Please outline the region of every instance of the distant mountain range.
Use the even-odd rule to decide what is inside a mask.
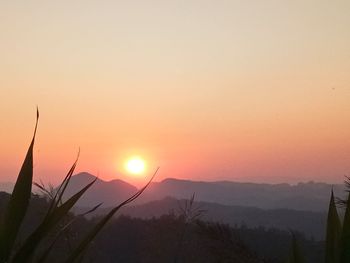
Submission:
[[[294,185],[284,184],[271,184],[245,183],[225,181],[211,182],[204,182],[174,179],[166,179],[160,182],[153,182],[146,190],[141,197],[136,200],[133,204],[141,204],[170,197],[178,199],[188,199],[191,195],[195,193],[197,201],[216,203],[224,205],[233,206],[255,207],[262,209],[288,209],[310,211],[327,211],[331,188],[333,187],[336,196],[344,197],[344,185],[332,185],[324,183],[319,183],[311,182]],[[90,207],[102,202],[104,207],[109,207],[119,203],[127,198],[137,191],[136,187],[126,182],[119,180],[105,181],[98,178],[95,183],[84,195],[79,202],[77,206]],[[95,176],[88,173],[80,173],[73,176],[66,192],[66,197],[70,196],[95,179]],[[0,185],[0,191],[10,192],[14,185],[10,183],[4,183]]]
[[[244,183],[224,181],[214,182],[201,182],[173,179],[166,179],[160,182],[153,182],[140,197],[128,207],[123,208],[120,213],[134,217],[148,218],[161,216],[172,211],[178,211],[185,201],[195,194],[195,206],[205,210],[203,214],[203,219],[217,221],[234,225],[245,224],[249,227],[273,227],[281,229],[293,229],[304,233],[308,236],[313,236],[317,239],[323,239],[326,216],[332,186],[337,196],[343,196],[345,190],[343,185],[332,185],[324,183],[300,183],[296,185],[282,184],[270,184]],[[105,181],[98,178],[95,183],[83,196],[78,202],[76,212],[103,202],[103,207],[98,210],[98,214],[106,212],[108,208],[116,205],[129,197],[137,191],[136,187],[121,180]],[[94,180],[95,176],[88,173],[80,173],[73,176],[65,194],[65,198],[69,197]],[[0,187],[0,191],[10,192],[14,185],[10,183],[2,183]]]
[[[288,209],[314,211],[327,211],[332,185],[324,183],[316,183],[312,182],[306,183],[300,183],[296,185],[282,184],[270,184],[244,183],[224,181],[214,182],[201,182],[171,179],[167,179],[159,183],[152,184],[141,199],[145,201],[156,200],[162,199],[166,196],[172,196],[180,199],[185,198],[189,198],[194,192],[196,195],[196,199],[200,201],[213,202],[226,205],[247,206],[265,209]],[[344,185],[334,185],[333,188],[336,195],[344,196]]]
[[[4,182],[0,183],[0,191],[10,193],[12,192],[14,185],[14,183],[8,182]]]
[[[287,209],[311,211],[327,211],[332,185],[323,183],[300,183],[296,185],[282,184],[270,184],[244,183],[224,181],[214,182],[201,182],[173,179],[166,179],[160,182],[156,182],[152,183],[140,198],[136,200],[134,204],[141,204],[170,197],[178,199],[188,199],[194,192],[198,201],[216,203],[224,205],[233,206],[255,207],[262,209]],[[90,207],[102,202],[104,207],[112,206],[124,200],[137,191],[137,188],[121,180],[104,181],[99,178],[94,185],[88,191],[79,202],[78,206]],[[95,177],[88,173],[81,173],[72,177],[71,183],[67,190],[67,195],[71,195],[93,180]],[[344,185],[333,185],[334,190],[336,195],[343,197],[344,191]]]

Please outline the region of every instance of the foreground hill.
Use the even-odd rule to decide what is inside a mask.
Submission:
[[[198,201],[210,202],[232,206],[247,206],[265,209],[287,209],[311,211],[327,211],[330,193],[332,187],[330,184],[309,182],[310,183],[300,183],[296,185],[282,184],[266,184],[248,183],[230,182],[226,181],[218,182],[201,182],[173,179],[167,179],[160,182],[156,182],[152,183],[142,196],[135,203],[140,204],[156,200],[161,200],[168,196],[180,199],[188,199],[194,192]],[[94,186],[87,192],[78,205],[90,207],[102,202],[105,207],[111,206],[117,204],[136,192],[137,188],[121,180],[114,180],[108,182],[98,179]],[[81,173],[72,177],[72,181],[68,190],[69,195],[76,192],[94,179],[93,175],[86,173]],[[335,195],[342,196],[344,188],[344,185],[334,185]]]
[[[168,263],[178,262],[199,263],[225,262],[248,263],[280,263],[285,262],[290,248],[291,237],[289,232],[276,229],[250,228],[243,226],[230,227],[219,222],[207,222],[203,220],[187,220],[183,215],[167,214],[158,218],[140,219],[120,216],[111,220],[88,247],[81,262],[85,263],[107,263],[112,262],[135,263]],[[60,263],[78,244],[80,239],[85,236],[88,230],[93,228],[100,218],[87,219],[83,217],[75,217],[70,214],[61,222],[60,227],[67,226],[65,222],[72,222],[68,227],[64,227],[63,235],[57,236],[55,231],[41,242],[39,252],[48,247],[55,240],[55,245],[50,254],[47,262]],[[48,204],[45,199],[38,196],[32,196],[27,216],[20,230],[21,241],[36,228],[43,218],[48,208]],[[305,239],[298,233],[297,238],[303,252],[310,263],[317,263],[322,262],[323,254],[323,242]],[[0,215],[2,215],[9,199],[9,194],[0,192]],[[176,201],[169,199],[165,202],[176,203]],[[150,204],[148,211],[155,204]]]
[[[258,208],[238,206],[229,206],[205,202],[194,202],[192,209],[194,213],[200,211],[200,218],[206,221],[213,221],[228,224],[233,227],[236,226],[245,226],[251,228],[262,227],[267,229],[274,228],[287,231],[291,229],[299,231],[309,238],[313,237],[317,240],[324,240],[326,225],[326,212],[299,211],[286,209],[263,210]],[[179,200],[169,197],[161,200],[151,202],[144,204],[126,207],[121,210],[117,215],[123,215],[145,219],[158,218],[164,215],[171,214],[181,214],[186,205],[187,200]],[[109,209],[100,209],[92,216],[106,214]],[[75,211],[78,213],[87,210],[79,208]]]

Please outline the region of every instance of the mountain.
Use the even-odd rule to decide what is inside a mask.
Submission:
[[[268,229],[262,227],[250,228],[245,225],[230,227],[219,222],[207,222],[200,220],[190,223],[185,223],[181,218],[171,213],[157,218],[144,219],[121,216],[110,221],[93,241],[93,245],[88,246],[84,254],[83,262],[126,262],[174,262],[175,255],[181,255],[181,262],[201,263],[218,262],[271,262],[282,262],[289,253],[291,237],[289,231],[285,231],[274,228]],[[55,241],[55,245],[49,254],[48,262],[62,262],[62,256],[70,254],[71,248],[77,241],[86,236],[86,231],[93,228],[96,224],[97,218],[89,220],[76,216],[73,221],[70,214],[67,221],[72,223],[69,228],[64,230],[64,235]],[[49,205],[46,199],[33,194],[25,219],[20,229],[20,236],[22,241],[26,239],[43,220]],[[322,262],[323,254],[323,242],[303,238],[298,234],[298,241],[308,262]],[[185,200],[178,201],[172,198],[165,199],[140,206],[130,207],[124,210],[124,214],[129,209],[143,210],[152,214],[163,213],[163,206],[176,208],[185,205]],[[0,215],[3,214],[10,198],[9,194],[0,191]],[[39,246],[39,252],[47,248],[56,236],[54,231],[52,237],[44,238]],[[215,204],[194,203],[194,207],[198,205],[207,207]],[[229,213],[231,208],[222,206],[224,213]],[[256,217],[253,211],[247,215]],[[180,252],[178,244],[182,244]],[[235,214],[239,214],[236,210]]]
[[[96,181],[81,198],[78,202],[76,206],[82,206],[89,207],[94,206],[102,202],[104,207],[114,206],[114,205],[118,204],[126,199],[136,192],[137,188],[121,180],[104,181],[98,178]],[[72,176],[71,180],[69,184],[65,193],[64,198],[65,199],[71,196],[88,184],[93,181],[96,177],[88,173],[84,172]]]
[[[319,239],[323,237],[326,213],[328,206],[331,185],[323,183],[300,183],[296,185],[282,184],[265,184],[230,182],[226,181],[216,182],[201,182],[173,179],[167,179],[160,182],[154,182],[148,187],[141,197],[132,203],[132,207],[123,208],[121,212],[134,217],[148,218],[168,213],[172,210],[176,211],[184,201],[176,201],[180,200],[189,199],[194,192],[197,205],[207,211],[203,214],[205,219],[228,223],[232,225],[244,223],[251,227],[265,226],[283,229],[292,228]],[[104,208],[112,207],[126,199],[136,192],[137,188],[121,180],[104,181],[98,178],[95,183],[82,197],[76,206],[83,207],[91,207],[102,202]],[[74,194],[96,178],[92,174],[86,173],[80,173],[73,176],[66,191],[65,199]],[[337,196],[341,196],[345,187],[341,185],[332,186]],[[102,212],[107,211],[102,208]]]
[[[224,181],[214,182],[202,182],[173,179],[166,179],[158,183],[152,183],[141,198],[136,202],[148,202],[154,200],[159,200],[167,196],[174,197],[178,199],[188,199],[194,192],[197,200],[217,203],[225,205],[246,206],[255,207],[265,209],[288,209],[314,211],[327,211],[331,190],[333,186],[336,196],[344,197],[344,185],[332,185],[324,183],[317,183],[313,182],[303,183],[298,183],[297,185],[281,184],[270,184],[244,183]]]
[[[8,182],[3,182],[5,183],[0,183],[0,192],[2,192],[11,193],[13,189],[14,185],[14,183]]]
[[[194,202],[192,208],[192,212],[200,211],[200,218],[206,221],[218,222],[228,224],[233,227],[243,225],[249,228],[254,228],[263,227],[267,229],[274,228],[288,231],[291,229],[301,232],[307,237],[312,237],[318,240],[324,240],[327,212],[296,211],[288,209],[276,209],[266,210],[252,207],[234,206],[230,206],[207,202]],[[122,215],[130,216],[134,218],[141,218],[146,219],[157,218],[167,214],[181,214],[182,209],[186,207],[186,200],[178,200],[174,198],[168,197],[161,200],[153,201],[144,204],[125,207],[121,209],[117,216]],[[100,209],[90,216],[106,214],[109,209]],[[79,208],[75,213],[80,213],[87,209]]]
[[[166,179],[160,182],[152,182],[141,197],[134,201],[134,204],[141,204],[156,200],[160,200],[170,196],[177,199],[189,199],[194,192],[197,201],[210,202],[230,206],[236,206],[253,207],[263,209],[290,209],[304,211],[327,211],[332,186],[337,196],[343,197],[344,189],[343,185],[332,185],[324,183],[319,183],[311,182],[294,185],[284,184],[269,184],[245,183],[224,181],[212,182],[204,182],[173,179]],[[137,188],[121,180],[104,181],[98,178],[94,185],[87,191],[79,202],[78,206],[87,206],[91,207],[103,201],[103,207],[112,206],[126,199],[136,192]],[[80,173],[72,177],[71,181],[66,193],[65,197],[71,196],[96,178],[88,173]]]
[[[189,199],[195,192],[195,206],[205,210],[203,214],[203,219],[227,223],[233,226],[244,224],[250,227],[260,227],[284,229],[293,229],[320,240],[324,238],[324,233],[329,197],[332,186],[324,183],[300,183],[296,185],[282,184],[262,184],[229,182],[225,181],[219,182],[200,182],[172,179],[167,179],[163,181],[152,183],[142,196],[129,206],[122,209],[119,214],[129,215],[133,217],[147,218],[158,217],[171,211],[177,211],[184,206],[185,199]],[[96,183],[90,188],[78,203],[78,207],[90,207],[102,202],[105,209],[98,210],[98,214],[106,213],[108,207],[114,206],[127,198],[137,191],[135,187],[120,180],[106,181],[97,179]],[[87,173],[81,173],[72,177],[66,196],[70,196],[96,178],[92,175]],[[342,194],[344,186],[336,184],[333,188],[338,196]]]

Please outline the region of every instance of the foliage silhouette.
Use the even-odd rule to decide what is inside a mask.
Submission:
[[[334,196],[333,190],[332,189],[330,200],[328,212],[327,223],[327,228],[325,244],[325,256],[324,263],[350,263],[350,190],[346,200],[341,200],[338,202],[345,210],[345,214],[342,223],[339,217]],[[292,232],[292,241],[291,252],[288,261],[289,263],[293,263],[304,262],[303,255],[300,250],[299,245],[294,234]],[[348,188],[350,187],[349,178],[348,176],[345,183]]]
[[[33,176],[33,151],[39,117],[39,111],[37,108],[37,113],[34,134],[26,155],[24,162],[20,171],[13,191],[0,224],[0,263],[46,262],[48,257],[56,242],[56,238],[44,251],[38,251],[38,248],[43,239],[47,238],[52,231],[56,228],[63,219],[67,217],[71,209],[83,195],[95,182],[97,178],[88,184],[79,191],[65,201],[62,200],[63,195],[70,181],[76,167],[79,155],[75,161],[64,179],[55,194],[51,195],[49,206],[45,215],[38,227],[34,230],[22,244],[18,244],[18,249],[15,245],[19,235],[19,231],[26,214],[32,194]],[[86,237],[77,246],[67,258],[65,262],[74,262],[79,259],[82,253],[104,226],[120,208],[133,201],[141,195],[153,179],[158,170],[158,168],[146,185],[129,198],[115,207],[95,225]],[[69,222],[58,231],[59,236],[73,222]],[[97,209],[101,205],[98,205],[86,213],[89,213]],[[35,184],[42,190],[39,184]]]

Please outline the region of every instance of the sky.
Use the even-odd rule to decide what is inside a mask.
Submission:
[[[206,181],[225,180],[274,183],[308,181],[341,182],[350,171],[350,0],[322,1],[250,0],[197,0],[63,1],[0,1],[0,160],[0,181],[14,181],[30,141],[35,122],[35,107],[39,105],[40,119],[34,155],[35,179],[56,184],[64,177],[80,148],[81,152],[77,171],[87,171],[106,180],[121,179],[140,185],[160,166],[156,181],[169,177]],[[145,175],[138,178],[130,176],[124,169],[125,160],[134,155],[141,156],[146,162]]]

